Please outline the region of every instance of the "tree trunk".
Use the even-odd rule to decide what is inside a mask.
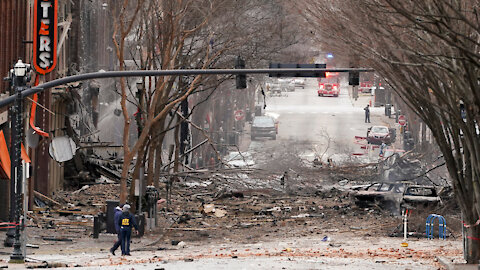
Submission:
[[[120,182],[120,203],[122,204],[126,203],[127,187],[126,181],[128,176],[129,170],[127,169],[122,169],[121,177]],[[124,157],[123,167],[129,167],[132,159],[132,156],[129,154],[125,154]]]
[[[464,249],[466,253],[466,258],[465,258],[468,264],[475,264],[479,263],[480,257],[480,226],[472,226],[474,227],[465,228],[465,245]],[[474,213],[469,213],[472,214]]]

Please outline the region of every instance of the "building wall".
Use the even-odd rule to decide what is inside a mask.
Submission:
[[[25,61],[25,57],[26,47],[30,44],[22,42],[26,40],[26,13],[27,1],[11,0],[1,0],[0,3],[0,93],[7,97],[8,93],[8,82],[1,80],[8,75],[8,71],[12,68],[14,63],[20,58]],[[0,196],[0,220],[8,220],[9,210],[9,205],[10,183],[9,179],[0,179],[0,194],[5,194],[6,196]],[[7,119],[5,118],[1,121],[0,126],[6,135],[7,143],[8,144],[9,125]],[[4,112],[6,108],[0,109],[0,113]]]
[[[34,189],[48,196],[63,188],[64,174],[64,170],[63,166],[52,159],[49,154],[49,147],[51,138],[64,135],[65,120],[65,116],[67,104],[61,96],[66,92],[67,86],[61,86],[46,91],[39,94],[39,103],[50,109],[48,111],[37,106],[36,119],[36,125],[50,134],[50,138],[43,138],[39,145],[35,150],[33,154],[34,166]],[[77,54],[73,52],[71,44],[75,44],[78,36],[73,25],[78,24],[78,15],[72,12],[73,6],[70,1],[59,1],[58,14],[58,19],[57,66],[51,73],[41,77],[41,82],[45,82],[73,74],[71,67],[77,66],[75,61]]]
[[[9,70],[18,59],[21,58],[25,61],[25,55],[26,47],[30,44],[22,42],[26,40],[26,13],[27,1],[9,0],[1,0],[0,3],[0,68],[0,74],[1,78],[6,77]],[[0,87],[0,92],[3,93],[7,90],[7,83],[2,80]]]

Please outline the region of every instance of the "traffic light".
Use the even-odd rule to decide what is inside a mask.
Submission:
[[[349,85],[356,86],[360,85],[359,84],[359,72],[357,71],[350,71],[349,74]]]
[[[236,76],[236,88],[239,89],[243,89],[247,88],[246,74],[239,74],[237,75]],[[245,60],[244,60],[239,56],[238,56],[235,61],[235,69],[245,69]]]

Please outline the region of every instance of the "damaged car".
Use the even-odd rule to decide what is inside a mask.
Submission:
[[[374,183],[367,186],[363,186],[355,189],[355,193],[353,195],[356,205],[362,208],[366,208],[376,206],[378,206],[383,209],[387,209],[392,211],[401,213],[405,209],[414,209],[421,206],[435,206],[441,204],[441,200],[434,186],[409,185],[402,183]]]
[[[366,208],[371,207],[377,205],[385,209],[393,210],[397,209],[401,202],[402,196],[404,189],[404,184],[400,183],[374,183],[367,186],[356,188],[355,187],[356,191],[353,195],[356,205],[362,208]]]
[[[400,209],[414,209],[420,206],[436,206],[442,204],[441,199],[438,194],[436,188],[433,186],[411,185],[406,188],[403,194],[402,201],[400,205]]]

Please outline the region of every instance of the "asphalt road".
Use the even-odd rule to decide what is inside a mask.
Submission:
[[[371,109],[371,123],[364,123],[364,108],[372,97],[364,96],[355,102],[350,98],[348,93],[350,88],[344,81],[339,97],[318,97],[317,92],[318,84],[316,78],[307,79],[304,89],[297,87],[294,92],[285,93],[281,96],[267,97],[265,114],[276,117],[279,121],[279,131],[276,141],[268,139],[262,139],[252,142],[251,149],[257,153],[266,146],[274,148],[284,145],[302,145],[302,158],[312,161],[316,155],[324,161],[331,157],[336,164],[347,162],[367,162],[374,161],[378,158],[374,153],[362,156],[355,156],[351,154],[364,152],[355,141],[354,136],[366,136],[367,128],[373,125],[385,125],[384,107]]]

